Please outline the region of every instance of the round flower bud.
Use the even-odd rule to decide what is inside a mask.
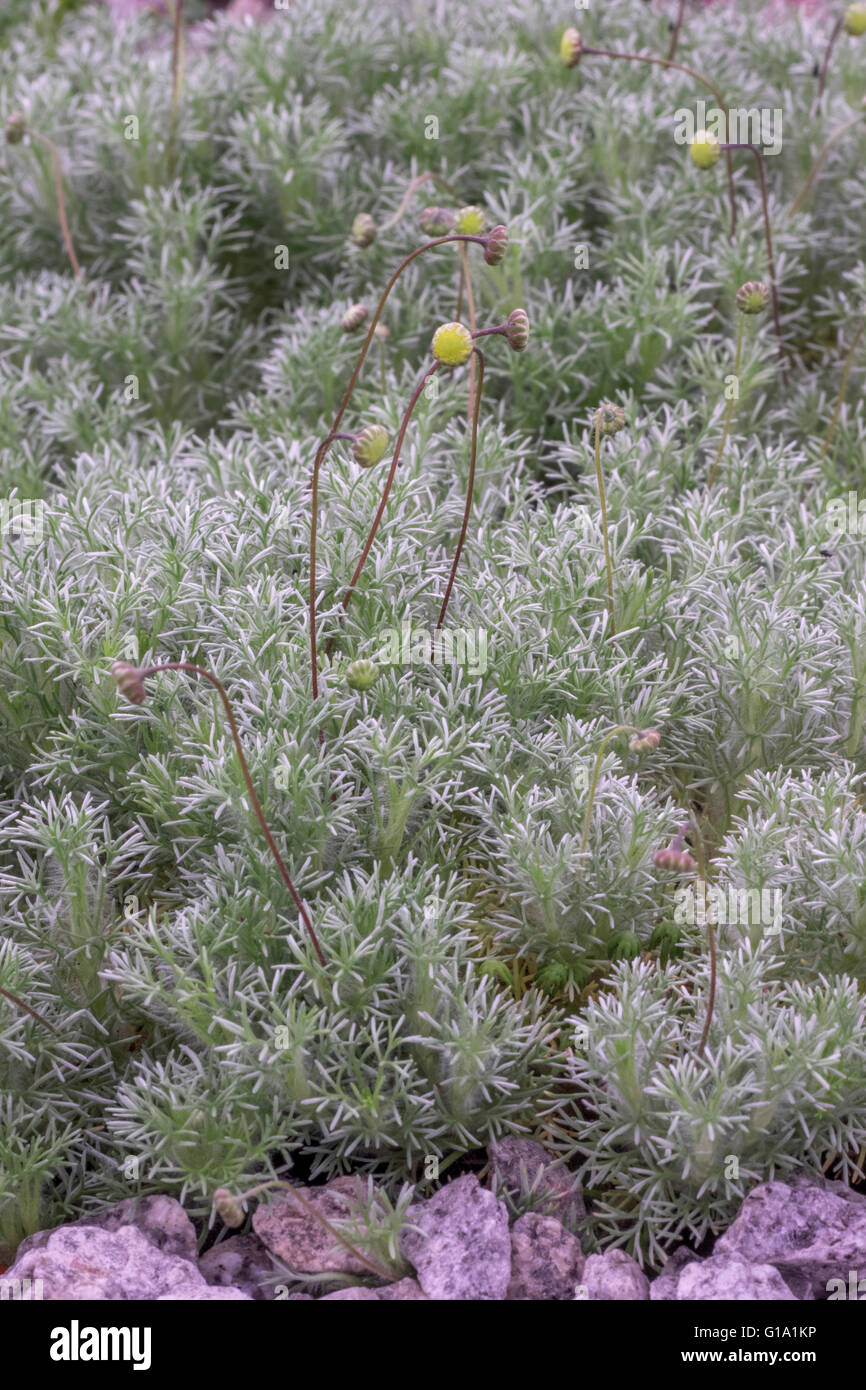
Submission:
[[[528,317],[524,309],[514,309],[507,319],[507,336],[510,347],[515,351],[523,351],[527,346],[530,335],[530,326]]]
[[[432,348],[435,358],[444,364],[454,366],[461,365],[467,361],[473,349],[473,341],[470,331],[460,322],[451,322],[442,325],[437,329],[432,341]]]
[[[346,680],[351,689],[358,691],[365,691],[370,689],[375,683],[380,673],[376,664],[368,659],[361,658],[351,663],[346,671]]]
[[[575,66],[579,63],[582,51],[582,41],[580,33],[576,28],[570,27],[565,30],[562,36],[560,44],[560,58],[563,65],[570,68]]]
[[[696,868],[697,864],[693,857],[685,851],[678,850],[671,845],[655,852],[653,856],[653,862],[656,867],[677,872],[686,872]]]
[[[866,5],[859,3],[855,3],[848,6],[843,19],[843,27],[848,34],[854,36],[862,36],[866,31]]]
[[[741,313],[748,315],[755,315],[766,309],[771,299],[770,289],[761,282],[754,281],[744,283],[736,293],[736,304]]]
[[[374,329],[374,337],[379,341],[384,344],[388,343],[391,336],[391,332],[389,327],[379,321]]]
[[[122,660],[117,660],[112,663],[111,670],[119,692],[128,700],[133,703],[140,704],[146,700],[146,693],[140,669]]]
[[[353,457],[356,463],[363,468],[373,467],[381,461],[388,447],[389,438],[387,430],[382,425],[370,425],[355,435],[353,445]]]
[[[481,235],[485,230],[487,223],[486,215],[479,207],[470,205],[459,210],[454,223],[454,232],[465,235]]]
[[[8,116],[5,131],[5,138],[7,143],[12,144],[16,144],[21,142],[26,132],[27,126],[26,118],[23,112],[19,111],[15,111]]]
[[[241,1201],[226,1189],[216,1189],[213,1195],[213,1203],[215,1208],[225,1225],[231,1228],[238,1228],[244,1223],[244,1214]]]
[[[690,153],[693,163],[702,170],[709,170],[719,159],[721,152],[720,144],[717,136],[702,129],[696,133],[690,145]]]
[[[368,317],[369,311],[366,305],[359,303],[350,306],[348,310],[344,313],[342,320],[342,329],[344,333],[350,333],[358,331],[362,326]]]
[[[359,213],[354,219],[352,226],[351,239],[354,244],[362,248],[367,247],[375,241],[377,233],[376,223],[369,213]]]
[[[456,218],[456,214],[452,210],[437,206],[432,206],[424,209],[420,215],[419,224],[423,233],[430,237],[436,237],[448,235],[453,231]]]
[[[655,750],[660,745],[660,735],[658,731],[654,729],[647,729],[638,734],[634,735],[630,741],[629,746],[632,751],[638,752]]]
[[[507,228],[503,224],[498,224],[491,229],[485,240],[484,259],[488,265],[498,265],[503,259],[509,240]]]
[[[613,435],[622,430],[626,424],[626,414],[622,407],[610,402],[603,402],[595,411],[592,418],[592,425],[598,429],[601,435]]]

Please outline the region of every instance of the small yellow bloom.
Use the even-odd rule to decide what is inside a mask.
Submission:
[[[432,345],[434,356],[444,364],[454,366],[461,365],[467,361],[473,349],[473,342],[471,334],[465,326],[457,321],[441,325],[434,334]]]
[[[702,129],[696,133],[690,145],[690,153],[692,160],[698,168],[705,170],[709,169],[717,162],[721,153],[720,144],[717,136]]]

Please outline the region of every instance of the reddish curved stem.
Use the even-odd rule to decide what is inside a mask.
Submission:
[[[831,33],[819,73],[818,98],[822,96],[825,89],[832,52],[844,21],[844,13],[842,13],[837,20]]]
[[[717,89],[704,76],[688,66],[665,59],[651,56],[620,52],[612,50],[583,47],[582,56],[603,56],[641,62],[682,71],[706,87],[716,99],[719,109],[723,112],[725,120],[725,134],[727,138],[728,130],[727,110]],[[732,154],[726,153],[731,217],[730,238],[733,239],[737,224],[737,208],[734,182]]]
[[[441,363],[437,360],[425,373],[414,391],[403,417],[388,475],[383,489],[383,493],[368,537],[348,587],[341,601],[343,609],[347,608],[369,554],[385,510],[393,483],[405,436],[414,409],[428,381],[439,370]],[[326,655],[331,651],[334,639],[330,638],[326,648]]]
[[[478,360],[479,368],[477,387],[474,400],[470,459],[466,501],[461,530],[449,578],[437,623],[437,630],[442,627],[446,614],[467,532],[473,497],[476,464],[478,427],[485,368],[485,360],[481,351],[475,347],[473,351]]]
[[[686,0],[680,0],[677,18],[672,28],[673,29],[670,49],[667,56],[670,62],[674,59],[678,45],[681,28],[683,23]]]
[[[231,704],[224,688],[220,681],[207,669],[193,663],[181,662],[168,662],[144,668],[139,674],[141,680],[158,673],[169,671],[183,671],[197,674],[209,681],[216,689],[222,701],[229,724],[247,790],[257,819],[282,877],[292,897],[322,965],[326,967],[326,961],[308,913],[287,870],[263,813],[247,764]]]

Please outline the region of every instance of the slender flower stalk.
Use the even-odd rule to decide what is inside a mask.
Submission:
[[[830,61],[834,47],[842,28],[844,20],[844,12],[838,18],[831,32],[820,69],[817,94],[817,101],[821,98],[825,90],[828,74]]]
[[[391,217],[381,224],[380,230],[386,230],[397,224],[405,213],[416,190],[428,181],[434,182],[456,200],[459,200],[459,195],[443,176],[431,171],[425,171],[411,180],[397,209]]]
[[[499,250],[497,239],[493,234],[497,229],[487,236],[450,234],[430,241],[415,249],[401,261],[387,283],[373,315],[352,374],[335,416],[330,433],[321,441],[315,457],[312,475],[308,488],[311,494],[310,585],[310,626],[311,676],[314,699],[318,697],[318,678],[315,609],[316,605],[316,543],[318,516],[318,491],[319,471],[331,445],[338,436],[339,427],[354,391],[363,365],[375,335],[375,331],[389,296],[402,273],[419,256],[439,245],[469,242],[484,246],[486,251],[490,242],[493,255]]]
[[[437,630],[443,626],[467,532],[473,497],[477,452],[478,427],[485,368],[485,359],[479,348],[473,348],[473,362],[477,357],[479,370],[471,424],[471,441],[466,500],[461,529],[445,593],[437,622]],[[470,402],[472,398],[470,386]]]
[[[390,1283],[394,1277],[393,1272],[377,1264],[340,1233],[336,1228],[293,1184],[277,1179],[270,1179],[238,1195],[232,1194],[226,1189],[217,1189],[213,1195],[214,1208],[229,1228],[237,1229],[244,1221],[242,1203],[264,1191],[276,1189],[288,1191],[306,1212],[323,1226],[336,1241],[349,1251],[374,1274]]]
[[[677,17],[672,27],[672,33],[671,44],[667,56],[668,60],[671,61],[675,58],[684,17],[685,7],[686,0],[679,0],[679,4]]]
[[[53,1033],[57,1034],[57,1029],[37,1011],[16,995],[7,989],[0,987],[0,995],[7,999],[36,1020]]]
[[[7,120],[5,136],[8,144],[19,144],[27,134],[46,148],[49,154],[58,209],[58,217],[64,246],[75,277],[80,279],[83,274],[74,249],[68,223],[63,183],[62,163],[59,151],[53,141],[43,134],[29,126],[23,113],[15,112]]]
[[[717,477],[726,442],[728,438],[735,404],[736,396],[732,393],[726,403],[723,431],[708,478],[707,484],[708,488],[712,488]],[[744,319],[741,314],[738,321],[738,327],[734,368],[733,375],[736,383],[738,383],[743,337]]]
[[[635,736],[630,742],[631,751],[651,751],[658,747],[660,740],[659,731],[652,729],[639,729],[634,726],[617,725],[604,736],[598,748],[591,778],[584,818],[579,856],[582,861],[588,847],[592,813],[604,752],[609,742],[618,734],[628,732]]]
[[[183,81],[184,59],[183,28],[183,0],[172,0],[173,20],[171,66],[172,87],[168,145],[167,150],[167,167],[169,179],[173,178],[177,159],[177,138],[180,116],[180,109]]]
[[[728,151],[738,148],[748,149],[755,157],[759,179],[766,245],[770,275],[770,285],[774,325],[777,341],[777,349],[783,368],[783,379],[785,358],[780,322],[777,280],[768,203],[765,164],[763,154],[757,146],[746,143],[723,143],[721,148]]]
[[[714,1010],[717,981],[717,960],[715,930],[710,908],[707,877],[707,856],[704,838],[697,823],[693,822],[692,828],[694,836],[697,865],[696,883],[700,884],[704,899],[704,906],[710,961],[710,972],[709,991],[705,1021],[697,1052],[699,1058],[703,1055],[708,1037]]]
[[[610,636],[614,636],[616,632],[615,621],[615,605],[612,562],[609,539],[609,528],[603,472],[601,462],[601,435],[615,434],[625,426],[625,413],[622,408],[609,403],[603,403],[594,413],[593,420],[595,435],[595,465],[601,513],[608,598],[607,604],[609,617]]]
[[[866,317],[861,322],[846,356],[840,387],[832,417],[824,436],[821,458],[826,457],[835,436],[843,402],[846,394],[848,381],[853,362],[854,354],[866,327]]]
[[[798,212],[809,195],[818,174],[830,150],[838,139],[863,121],[863,111],[844,123],[831,133],[817,157],[802,187],[787,213],[785,217],[789,218]]]
[[[716,479],[730,429],[736,402],[738,398],[739,376],[745,318],[762,312],[770,302],[770,290],[760,282],[750,281],[741,286],[736,295],[736,301],[739,312],[738,330],[733,378],[733,390],[727,401],[724,419],[724,427],[717,451],[708,479],[708,488],[712,487]]]
[[[326,961],[310,918],[285,865],[262,810],[251,776],[243,749],[232,706],[221,682],[208,670],[194,663],[182,662],[162,663],[139,669],[123,661],[114,661],[112,671],[120,693],[133,703],[140,704],[146,699],[145,680],[155,674],[171,671],[182,671],[198,675],[210,682],[218,692],[224,708],[253,810],[282,877],[289,891],[322,965],[326,967]]]
[[[651,56],[613,50],[592,48],[581,45],[581,56],[596,56],[644,63],[680,71],[688,75],[701,84],[713,95],[724,116],[726,140],[728,133],[728,122],[727,109],[719,91],[707,78],[690,67],[674,61]],[[734,237],[737,224],[737,209],[732,156],[728,151],[726,157],[731,214],[730,239]]]

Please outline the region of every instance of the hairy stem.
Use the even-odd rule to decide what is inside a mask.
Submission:
[[[251,776],[240,738],[231,703],[221,682],[210,671],[194,663],[180,662],[168,662],[144,668],[139,674],[142,681],[149,676],[168,671],[182,671],[197,674],[210,682],[217,691],[222,701],[240,764],[244,780],[254,812],[282,877],[289,891],[322,965],[327,964],[308,913],[287,870],[273,836],[264,816]]]

